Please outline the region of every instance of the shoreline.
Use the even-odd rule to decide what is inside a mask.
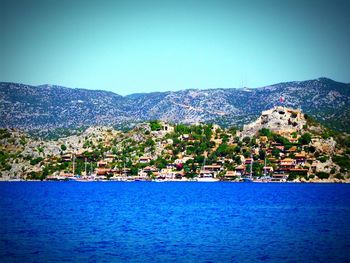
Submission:
[[[7,182],[13,183],[14,182],[58,182],[91,183],[99,182],[102,183],[135,183],[139,182],[158,183],[235,183],[252,184],[250,183],[259,184],[267,184],[265,183],[274,184],[330,184],[349,184],[350,180],[348,181],[287,181],[283,182],[279,181],[254,181],[250,182],[238,181],[229,181],[225,180],[211,181],[184,180],[31,180],[13,179],[11,180],[0,180],[0,183]]]

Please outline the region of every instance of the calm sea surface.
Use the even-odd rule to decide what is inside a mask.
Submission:
[[[105,262],[296,262],[350,262],[350,185],[340,184],[285,184],[203,183],[99,182],[89,183],[67,182],[13,182],[0,184],[0,262],[50,262],[54,261]]]

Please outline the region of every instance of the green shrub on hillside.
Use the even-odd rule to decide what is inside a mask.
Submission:
[[[319,179],[328,179],[330,175],[329,173],[323,172],[317,172],[316,175]]]
[[[272,131],[266,128],[263,128],[259,130],[259,135],[262,136],[267,136],[268,138],[272,138],[273,134],[274,133],[270,132]]]
[[[332,158],[333,162],[340,166],[341,168],[346,170],[350,170],[350,160],[347,156],[335,155]]]
[[[161,127],[160,123],[156,120],[152,121],[150,121],[150,127],[152,131],[157,131],[161,129]]]
[[[299,144],[304,145],[306,145],[310,143],[311,141],[312,136],[311,135],[310,133],[304,133],[298,140]]]
[[[41,162],[42,160],[43,162],[43,158],[41,157],[37,157],[37,158],[30,160],[30,164],[33,165],[35,165]]]

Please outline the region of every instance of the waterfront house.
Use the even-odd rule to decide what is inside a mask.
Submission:
[[[227,180],[234,180],[238,177],[235,171],[226,171],[225,176],[224,174],[224,179]]]
[[[96,174],[99,176],[103,175],[103,176],[107,175],[110,171],[110,169],[106,168],[97,168],[96,170]]]
[[[144,168],[139,170],[138,172],[138,176],[143,178],[148,177],[152,174],[155,176],[158,176],[159,175],[158,170],[156,167],[152,166],[147,166]]]
[[[110,173],[113,174],[114,177],[121,176],[121,170],[117,168],[113,169],[112,170],[111,168]]]
[[[220,165],[205,165],[203,168],[203,170],[211,172],[218,172],[222,170],[222,166]]]
[[[148,173],[147,173],[143,170],[141,168],[138,172],[138,177],[143,178],[148,177]]]
[[[169,179],[173,179],[175,178],[175,174],[172,170],[172,168],[168,169],[169,168],[163,168],[159,173],[159,174],[158,178]]]
[[[243,165],[239,165],[241,166],[237,166],[235,169],[235,172],[238,177],[239,175],[239,177],[244,175],[246,170],[246,167]]]
[[[288,174],[287,174],[282,171],[274,171],[276,172],[272,174],[271,177],[271,181],[274,182],[285,182],[287,180]]]
[[[131,174],[131,169],[129,168],[123,168],[121,171],[121,172],[123,176],[127,176]]]
[[[212,171],[210,171],[202,170],[201,172],[200,170],[199,177],[202,178],[214,178],[216,177],[216,173]]]
[[[185,175],[183,171],[177,171],[179,172],[175,172],[175,179],[182,179],[184,176]]]

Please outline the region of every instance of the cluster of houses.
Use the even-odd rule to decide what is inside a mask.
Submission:
[[[81,178],[88,178],[98,180],[148,180],[152,179],[159,180],[185,180],[186,176],[183,165],[189,160],[194,158],[191,156],[183,156],[177,159],[172,163],[168,163],[164,169],[157,169],[155,165],[150,165],[153,157],[147,156],[139,157],[138,162],[144,166],[138,170],[137,175],[132,175],[131,169],[126,167],[122,168],[111,167],[110,164],[114,162],[117,156],[113,154],[106,154],[104,158],[96,163],[96,168],[91,170],[88,163],[86,170],[82,172]],[[263,148],[266,152],[266,158],[269,164],[263,166],[263,172],[265,180],[280,182],[286,181],[290,173],[293,172],[301,175],[305,175],[314,172],[316,165],[313,164],[318,161],[313,157],[308,156],[305,152],[297,152],[297,147],[292,147],[286,151],[283,146],[277,143],[272,143],[269,147]],[[261,164],[266,164],[266,160],[255,160],[252,158],[245,158],[241,155],[241,164],[235,166],[234,170],[229,170],[225,169],[225,163],[230,163],[234,162],[232,159],[224,157],[218,158],[216,163],[208,165],[197,164],[199,168],[197,174],[198,178],[208,177],[231,181],[231,180],[238,181],[253,175],[252,170],[253,162],[257,162]],[[48,177],[48,179],[59,179],[72,177],[72,173],[62,173],[57,177]],[[71,162],[74,157],[73,153],[62,156],[63,161]],[[280,149],[280,158],[273,157],[271,153],[273,148]],[[264,135],[259,138],[260,142],[265,141]],[[293,152],[293,158],[287,157]],[[79,155],[74,158],[79,158],[83,156]],[[258,153],[258,149],[254,150]]]
[[[262,172],[264,180],[278,182],[286,181],[291,173],[303,176],[315,173],[318,161],[313,155],[300,150],[297,146],[293,146],[287,149],[281,143],[269,141],[268,136],[259,136],[256,140],[259,146],[252,150],[247,146],[242,146],[247,150],[252,151],[255,156],[259,155],[259,150],[263,150],[266,154],[265,160],[255,160],[251,157],[247,158],[240,154],[240,164],[228,157],[218,157],[215,163],[209,164],[195,164],[198,168],[196,172],[196,178],[210,178],[231,181],[239,181],[249,177],[257,180],[261,180],[261,174],[259,179],[253,172],[253,163],[260,163],[260,167],[263,166]],[[167,164],[163,169],[159,169],[155,166],[150,164],[155,158],[161,155],[161,150],[165,150],[166,145],[172,144],[171,139],[167,140],[162,147],[157,147],[157,152],[154,156],[148,155],[134,159],[133,165],[142,164],[137,166],[141,168],[136,172],[129,167],[120,168],[114,167],[117,156],[111,153],[106,153],[103,159],[96,162],[95,169],[90,169],[87,164],[80,178],[88,178],[96,180],[149,180],[153,179],[158,180],[186,180],[187,176],[184,166],[188,160],[194,159],[194,156],[186,153],[186,150],[177,155],[177,159],[172,162]],[[166,134],[174,131],[174,127],[166,123],[161,122],[160,130],[152,131],[153,138],[161,138]],[[299,135],[292,135],[293,130],[281,130],[275,132],[285,137],[292,143],[298,142]],[[84,158],[83,153],[67,153],[61,157],[63,162],[74,162],[74,158]],[[190,134],[183,134],[178,138],[190,145],[196,141]],[[222,142],[221,138],[213,135],[211,141],[215,143],[214,151]],[[234,147],[238,145],[233,137],[227,142],[229,146]],[[55,177],[63,178],[72,177],[72,174],[61,173]],[[272,154],[273,149],[278,149],[278,156]],[[212,126],[213,131],[221,128],[217,125]],[[171,149],[167,153],[171,154]],[[159,140],[158,143],[163,144]]]

